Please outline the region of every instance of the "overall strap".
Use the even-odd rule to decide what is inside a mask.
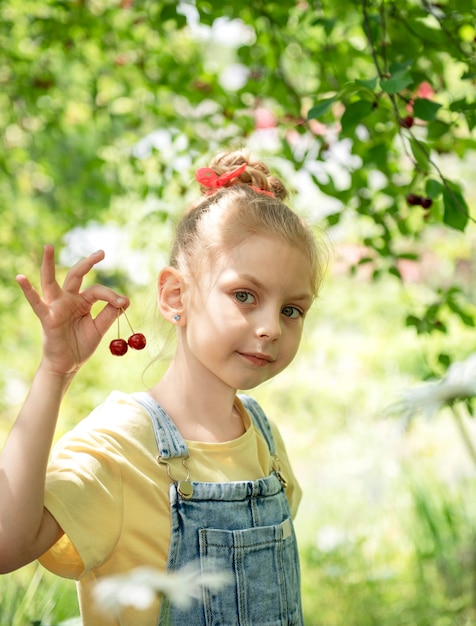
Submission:
[[[276,456],[276,448],[270,424],[262,408],[256,400],[249,396],[240,394],[239,398],[252,418],[254,423],[265,439],[271,455]]]
[[[161,406],[146,392],[137,392],[130,395],[145,408],[151,417],[154,431],[160,456],[164,459],[184,457],[182,456],[188,456],[188,450],[184,440],[180,433],[171,419]],[[261,407],[256,400],[249,396],[240,394],[239,398],[250,415],[255,425],[264,437],[269,449],[271,455],[276,455],[276,448],[269,421]]]
[[[180,433],[171,419],[161,406],[155,401],[149,393],[145,392],[137,392],[130,395],[147,410],[151,418],[160,458],[165,459],[184,457],[188,457],[188,450],[184,440]]]

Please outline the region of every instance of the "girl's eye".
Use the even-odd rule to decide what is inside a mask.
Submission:
[[[234,296],[237,301],[243,304],[252,304],[254,301],[254,296],[250,293],[246,291],[239,291],[234,293]]]
[[[282,309],[282,314],[287,317],[290,318],[296,319],[303,316],[303,311],[297,307],[293,306],[287,306]]]

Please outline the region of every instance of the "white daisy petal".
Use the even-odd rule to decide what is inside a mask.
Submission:
[[[472,354],[464,362],[455,362],[449,367],[445,376],[440,381],[428,383],[414,388],[405,390],[401,392],[399,401],[391,407],[392,412],[400,412],[408,423],[417,413],[422,413],[432,418],[436,412],[444,406],[476,396],[476,354]]]
[[[123,574],[104,578],[97,582],[94,588],[94,598],[97,605],[103,610],[117,615],[126,605],[139,610],[144,610],[151,606],[157,594],[161,593],[167,596],[172,604],[182,607],[187,606],[193,598],[200,599],[204,587],[217,590],[228,584],[230,580],[230,574],[213,568],[213,564],[208,563],[209,571],[202,572],[199,564],[194,563],[187,566],[175,572],[164,572],[148,567],[140,567]]]

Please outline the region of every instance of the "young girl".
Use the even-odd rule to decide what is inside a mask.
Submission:
[[[292,522],[301,496],[278,431],[251,397],[237,394],[237,390],[249,390],[279,373],[292,362],[300,342],[305,317],[317,293],[321,270],[319,251],[310,229],[283,202],[287,191],[262,162],[251,161],[244,150],[221,155],[196,173],[203,194],[179,223],[169,266],[161,271],[158,282],[158,309],[176,327],[177,347],[166,373],[150,390],[130,395],[115,392],[57,444],[49,463],[50,449],[61,401],[76,372],[95,350],[106,332],[130,302],[105,286],[95,285],[80,290],[85,275],[105,256],[100,250],[77,263],[68,273],[62,288],[56,283],[53,248],[46,245],[41,271],[42,298],[23,275],[16,278],[43,328],[43,355],[30,391],[0,457],[0,571],[9,572],[37,558],[48,570],[77,580],[83,626],[231,625],[269,626],[302,624],[298,554]],[[178,609],[162,598],[146,612],[125,611],[118,621],[97,611],[91,597],[91,587],[100,577],[127,572],[140,565],[172,570],[197,560],[204,571],[211,566],[233,573],[233,583],[218,592],[207,592],[188,609]],[[94,320],[90,309],[97,300],[107,303]]]

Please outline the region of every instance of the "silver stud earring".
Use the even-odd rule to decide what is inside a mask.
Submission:
[[[173,317],[173,320],[177,322],[178,321],[180,320],[180,316],[179,314],[175,314]]]

